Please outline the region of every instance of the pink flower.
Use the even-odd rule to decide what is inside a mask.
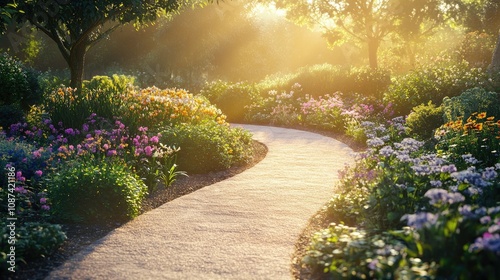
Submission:
[[[152,137],[151,137],[150,141],[153,143],[159,143],[159,137],[158,136],[154,136]]]
[[[104,150],[108,150],[109,149],[109,145],[108,144],[104,144],[103,146]]]
[[[153,152],[153,148],[152,150],[151,146],[146,146],[144,150],[147,157],[148,156],[152,156]]]
[[[34,159],[40,158],[41,157],[41,153],[40,150],[37,150],[33,152],[32,155]]]
[[[146,127],[141,127],[143,126],[139,127],[138,131],[139,130],[141,132],[147,132],[148,130],[148,128]]]
[[[43,174],[43,172],[41,170],[37,170],[36,172],[35,170],[35,174],[37,177],[41,177]]]
[[[26,194],[27,192],[26,188],[25,190],[24,187],[20,186],[21,187],[16,187],[14,191],[22,194]]]
[[[17,171],[16,174],[16,180],[19,181],[23,182],[25,181],[25,177],[22,176],[22,171]]]

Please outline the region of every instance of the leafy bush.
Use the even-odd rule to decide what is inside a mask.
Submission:
[[[500,121],[495,122],[495,117],[488,117],[484,111],[483,113],[473,113],[464,123],[461,118],[441,126],[436,132],[436,137],[440,140],[436,148],[442,152],[448,154],[451,160],[463,167],[467,166],[468,161],[473,162],[478,166],[485,168],[494,165],[500,161]],[[463,155],[469,155],[470,157],[464,158]]]
[[[78,222],[91,222],[126,221],[139,215],[142,201],[147,193],[147,187],[122,161],[99,161],[82,159],[82,160],[67,161],[62,169],[50,176],[47,180],[48,193],[52,200],[52,207],[54,215],[60,219]]]
[[[15,252],[16,262],[32,260],[38,258],[48,256],[61,246],[62,244],[67,238],[59,225],[45,223],[31,222],[21,224],[16,223],[15,233],[16,241],[15,245],[8,243],[8,238],[10,235],[10,230],[6,221],[3,218],[0,222],[0,262],[1,260],[0,270],[5,272],[6,276],[8,266],[9,268],[10,266],[8,262],[11,259],[6,255],[10,253],[10,247],[14,245],[16,249]]]
[[[430,101],[439,106],[442,102],[444,97],[452,97],[460,95],[464,90],[483,85],[487,80],[487,75],[482,69],[469,69],[467,62],[450,66],[442,66],[438,65],[413,71],[401,77],[394,78],[386,93],[384,95],[384,101],[393,103],[395,111],[397,115],[407,115],[412,108],[421,104],[426,104]]]
[[[388,72],[381,70],[373,70],[366,68],[343,68],[326,64],[316,65],[299,69],[296,73],[285,75],[280,74],[276,76],[269,77],[259,83],[257,86],[260,92],[264,94],[272,90],[280,92],[289,90],[293,85],[298,84],[302,85],[304,94],[307,94],[315,98],[325,95],[337,92],[341,92],[345,94],[351,94],[356,93],[361,95],[370,99],[381,99],[381,95],[390,84],[390,76]],[[306,97],[297,95],[295,97]]]
[[[485,112],[491,116],[500,116],[500,94],[493,92],[489,92],[485,89],[476,87],[465,91],[458,96],[450,98],[444,98],[443,103],[446,123],[456,120],[461,117],[465,121],[474,112]]]
[[[51,120],[55,123],[62,122],[65,127],[81,127],[92,113],[98,114],[100,116],[111,120],[115,116],[121,116],[121,107],[124,97],[128,91],[133,90],[129,88],[133,83],[133,78],[125,76],[120,76],[114,75],[113,77],[97,76],[91,80],[84,83],[83,89],[78,91],[73,89],[64,87],[52,92],[45,97],[45,104],[46,111],[50,113]]]
[[[28,110],[29,106],[41,101],[41,91],[38,85],[37,78],[38,74],[32,69],[25,67],[22,63],[3,52],[0,56],[0,105],[7,105],[16,104],[20,105],[23,110]]]
[[[207,97],[210,102],[218,107],[228,118],[229,122],[243,122],[247,113],[247,107],[250,106],[257,95],[257,91],[254,85],[252,84],[242,82],[236,83],[230,83],[218,80],[220,81],[215,81],[208,84],[202,89],[201,94]]]
[[[8,128],[13,124],[22,121],[24,114],[22,109],[19,104],[11,104],[7,105],[0,105],[0,127],[7,129]]]
[[[181,148],[178,154],[178,161],[179,169],[194,173],[204,173],[226,169],[236,164],[248,161],[252,156],[251,135],[242,129],[238,128],[231,128],[226,125],[221,125],[213,121],[207,121],[197,124],[183,124],[170,128],[162,133],[169,145]]]
[[[443,106],[437,106],[430,101],[427,105],[422,104],[413,108],[411,112],[406,119],[406,124],[409,129],[409,133],[416,138],[422,140],[426,140],[431,139],[434,135],[434,131],[444,123],[443,114]]]

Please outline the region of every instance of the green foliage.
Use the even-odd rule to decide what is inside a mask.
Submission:
[[[8,267],[11,267],[8,263],[9,258],[6,254],[10,254],[10,247],[15,245],[15,257],[17,262],[32,260],[42,257],[47,257],[60,247],[67,238],[59,225],[45,223],[33,222],[22,223],[16,222],[16,226],[14,230],[16,239],[15,244],[10,244],[8,239],[11,232],[5,219],[0,220],[0,268],[6,275]]]
[[[10,104],[8,105],[0,105],[0,127],[7,129],[11,125],[19,122],[23,120],[24,114],[19,104]]]
[[[5,53],[0,54],[0,105],[7,105],[16,104],[20,105],[22,109],[26,111],[30,105],[40,101],[41,95],[41,91],[38,85],[37,78],[38,74],[32,69],[25,67],[22,63]]]
[[[116,116],[121,116],[121,107],[123,100],[123,96],[132,89],[134,81],[134,77],[113,75],[112,77],[101,76],[97,76],[84,83],[84,88],[80,91],[76,91],[70,88],[64,87],[50,93],[45,96],[44,104],[47,112],[49,112],[51,120],[55,123],[62,122],[65,127],[81,127],[92,113],[95,113],[101,117],[111,119]]]
[[[332,94],[339,91],[345,94],[358,94],[363,97],[372,100],[381,98],[381,94],[386,90],[390,83],[390,76],[388,72],[383,70],[374,70],[367,68],[344,68],[327,64],[301,68],[293,74],[272,76],[265,79],[258,84],[257,87],[261,93],[266,93],[272,90],[280,92],[289,90],[296,84],[300,84],[303,89],[302,96],[297,95],[296,97],[303,97],[307,94],[313,97],[318,97],[323,95]]]
[[[496,92],[490,92],[483,88],[476,88],[478,87],[464,91],[464,92],[458,96],[450,98],[444,98],[443,102],[445,121],[448,122],[454,121],[460,118],[464,121],[475,112],[486,112],[490,116],[500,116],[500,95]]]
[[[430,101],[427,105],[422,104],[413,108],[411,112],[406,119],[406,124],[409,129],[409,134],[416,138],[420,140],[428,140],[434,136],[434,131],[444,123],[443,114],[443,106],[437,106]]]
[[[180,147],[177,160],[180,169],[192,173],[204,173],[226,169],[234,165],[248,161],[252,156],[251,134],[239,128],[231,128],[226,125],[221,125],[211,121],[208,121],[197,124],[180,124],[161,133],[170,146]]]
[[[405,244],[389,233],[377,235],[370,234],[363,230],[333,223],[329,227],[314,234],[309,249],[304,257],[303,262],[311,267],[318,274],[315,276],[327,279],[395,279],[407,277],[412,280],[420,274],[417,268],[418,261],[409,262],[406,258],[407,254]],[[407,230],[401,233],[402,237],[412,234]]]
[[[229,122],[243,122],[247,113],[247,107],[250,106],[257,95],[257,91],[254,85],[245,82],[233,83],[225,82],[220,80],[209,83],[202,89],[201,94],[207,97],[210,102],[218,107],[227,117]]]
[[[466,63],[462,63],[449,66],[438,65],[413,71],[401,77],[394,78],[392,84],[384,95],[384,101],[393,103],[395,111],[397,115],[407,115],[412,108],[421,104],[426,104],[430,101],[439,106],[441,104],[444,97],[452,97],[460,95],[465,90],[484,84],[487,79],[486,73],[480,69],[470,69]]]
[[[112,221],[126,221],[139,215],[142,201],[147,193],[147,186],[123,163],[119,161],[97,161],[86,159],[68,161],[56,172],[47,179],[47,187],[49,196],[53,203],[52,207],[54,215],[60,219],[78,222],[94,222],[98,223]]]
[[[472,113],[465,122],[460,118],[450,122],[440,127],[436,132],[436,137],[439,141],[436,148],[445,153],[458,165],[462,167],[467,167],[467,160],[461,155],[470,155],[475,159],[472,161],[477,161],[476,166],[486,168],[494,165],[500,161],[500,121],[495,122],[495,116],[487,117],[487,113],[483,112],[481,113]]]

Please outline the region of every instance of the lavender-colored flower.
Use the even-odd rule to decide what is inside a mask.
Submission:
[[[381,139],[377,137],[372,139],[367,140],[367,143],[368,147],[378,147],[384,145],[384,141]]]
[[[47,203],[47,199],[45,197],[41,197],[43,198],[40,198],[40,204],[46,204]]]
[[[500,170],[500,163],[496,163],[498,164],[495,164],[495,168],[496,170]]]
[[[394,152],[393,148],[390,146],[384,146],[384,147],[380,149],[379,153],[381,153],[379,154],[386,157],[390,157]]]
[[[482,217],[481,217],[479,221],[480,221],[481,224],[487,224],[491,222],[491,217],[489,216],[484,216]]]
[[[490,233],[493,233],[500,232],[500,224],[497,223],[492,225],[488,228],[488,232]]]
[[[115,156],[117,155],[117,151],[115,150],[108,150],[107,152],[107,156],[110,157]]]
[[[455,165],[453,164],[449,165],[445,165],[441,167],[441,172],[444,173],[450,173],[450,174],[458,171],[457,170],[457,169]]]
[[[458,210],[461,216],[462,216],[465,218],[471,219],[476,217],[476,215],[472,210],[472,206],[467,204],[468,205],[463,205],[459,206]]]
[[[443,183],[441,181],[437,180],[431,180],[430,182],[431,186],[437,188],[442,187]]]
[[[407,225],[416,229],[428,228],[436,224],[437,221],[439,216],[435,214],[426,212],[419,212],[421,213],[411,214],[407,214],[402,217],[401,220],[405,220],[407,221]]]
[[[462,160],[463,158],[465,162],[473,165],[478,163],[479,161],[474,157],[470,154],[464,154],[466,155],[462,155]]]
[[[159,143],[159,137],[157,136],[153,136],[152,138],[151,136],[150,142],[155,143],[155,144]]]
[[[89,130],[89,125],[87,124],[83,124],[82,127],[82,132],[88,132]]]
[[[69,135],[74,136],[75,134],[75,133],[74,129],[70,128],[69,128],[65,130],[65,133]]]
[[[43,172],[41,170],[37,170],[36,172],[35,170],[35,174],[37,177],[41,177],[43,174]]]
[[[482,177],[486,180],[489,181],[493,180],[497,178],[498,174],[493,167],[489,167],[485,169],[486,170],[482,173]]]
[[[464,201],[465,197],[459,193],[450,193],[443,189],[439,189],[435,188],[427,191],[424,195],[426,197],[430,199],[430,204],[434,205],[439,204],[452,204]]]
[[[488,232],[485,232],[482,237],[478,237],[473,244],[471,244],[469,248],[469,252],[477,252],[483,250],[490,251],[497,254],[498,255],[500,255],[500,234],[492,234]]]
[[[492,184],[486,181],[482,178],[482,174],[476,172],[474,167],[471,168],[467,168],[469,169],[463,171],[451,173],[451,177],[453,178],[459,182],[467,183],[480,188],[485,187],[490,185]]]
[[[41,209],[45,211],[49,211],[50,210],[50,206],[45,204],[41,206]]]
[[[27,192],[27,191],[23,186],[19,186],[15,188],[14,191],[21,194],[26,194]]]

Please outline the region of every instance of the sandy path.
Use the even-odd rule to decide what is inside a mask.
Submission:
[[[316,134],[297,130],[261,126],[246,125],[242,126],[251,131],[255,139],[267,145],[269,151],[265,159],[255,166],[231,178],[204,188],[165,204],[158,208],[144,214],[114,231],[76,255],[49,275],[48,279],[274,279],[291,279],[290,264],[295,242],[308,220],[329,199],[339,169],[343,168],[344,164],[352,162],[352,150],[345,145],[333,139]]]

